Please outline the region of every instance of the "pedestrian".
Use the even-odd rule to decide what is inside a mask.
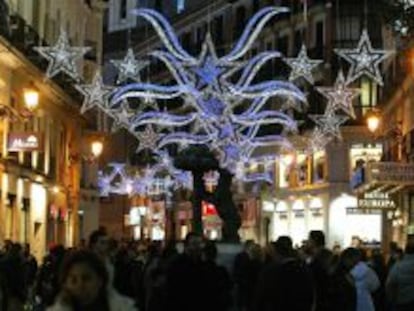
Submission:
[[[311,311],[313,306],[314,296],[314,291],[311,274],[304,261],[302,261],[292,247],[292,240],[286,236],[282,236],[273,244],[274,248],[274,260],[266,266],[260,275],[256,292],[255,304],[253,310],[258,311],[282,310],[297,311]]]
[[[399,261],[394,264],[389,274],[386,284],[386,289],[387,295],[395,311],[410,311],[414,310],[414,236],[409,236],[408,238],[404,257]]]
[[[65,259],[60,277],[61,290],[54,305],[47,310],[50,311],[75,311],[79,310],[114,311],[132,311],[137,310],[131,300],[121,295],[114,291],[108,290],[108,272],[104,263],[95,253],[87,250],[82,250],[69,253]]]

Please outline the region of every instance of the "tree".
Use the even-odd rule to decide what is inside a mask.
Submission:
[[[178,154],[175,158],[175,166],[179,169],[191,171],[193,175],[193,195],[192,199],[193,207],[193,230],[201,235],[203,231],[202,220],[202,201],[206,201],[212,203],[216,208],[219,215],[223,222],[222,233],[224,242],[239,242],[238,230],[241,224],[241,220],[233,199],[231,188],[233,176],[228,170],[220,168],[216,158],[210,150],[205,146],[196,145],[187,148]],[[203,177],[205,173],[212,170],[217,170],[220,175],[217,187],[213,193],[208,193],[205,189],[204,181]]]

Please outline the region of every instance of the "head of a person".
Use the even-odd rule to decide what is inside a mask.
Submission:
[[[325,233],[324,235],[323,231],[317,230],[313,230],[309,232],[308,245],[312,253],[312,251],[315,251],[321,249],[325,247]]]
[[[346,249],[345,249],[342,253],[339,260],[339,267],[344,270],[348,272],[361,260],[361,251],[356,248],[350,247]]]
[[[256,243],[253,243],[249,248],[247,252],[248,255],[251,260],[260,261],[264,260],[263,259],[263,251],[260,245]]]
[[[184,242],[184,252],[188,255],[194,258],[200,258],[202,254],[203,244],[203,237],[198,234],[194,232],[191,232],[187,234],[187,235]]]
[[[293,243],[290,237],[286,236],[280,236],[273,244],[276,257],[277,258],[287,258],[294,257],[294,254]]]
[[[244,243],[244,251],[246,251],[246,252],[255,244],[254,240],[248,239],[250,240],[246,240]]]
[[[109,243],[109,239],[105,230],[99,230],[99,229],[92,232],[89,238],[89,248],[93,251],[97,253],[99,255],[104,257],[109,255],[110,247]]]
[[[208,261],[213,262],[216,260],[218,251],[217,252],[217,247],[215,242],[213,241],[206,241],[206,242],[203,248],[203,254],[204,260]]]
[[[97,254],[89,250],[80,250],[69,253],[64,259],[60,275],[60,279],[61,287],[68,296],[69,294],[70,302],[82,309],[85,307],[93,305],[101,299],[106,299],[105,292],[107,287],[108,277],[107,271],[103,261],[99,258]]]

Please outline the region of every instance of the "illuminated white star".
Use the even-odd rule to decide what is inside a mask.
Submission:
[[[50,79],[62,71],[78,82],[80,80],[80,76],[77,69],[77,65],[76,61],[83,57],[91,48],[89,47],[70,47],[69,40],[67,34],[64,30],[61,30],[60,35],[55,45],[51,47],[34,47],[33,49],[39,53],[43,57],[49,61],[49,64],[46,72],[46,76]]]
[[[141,73],[142,69],[148,66],[150,62],[148,61],[142,61],[136,59],[132,48],[129,48],[125,57],[121,60],[112,60],[110,61],[113,65],[117,67],[118,71],[118,75],[117,84],[127,81],[128,78],[133,80],[137,82],[141,82],[140,71]]]
[[[158,141],[160,137],[160,136],[153,128],[153,126],[149,125],[147,126],[146,126],[145,130],[140,132],[136,132],[135,134],[139,142],[139,145],[136,152],[140,152],[141,150],[148,149],[155,151],[157,148]]]
[[[335,49],[335,52],[351,64],[347,79],[347,83],[351,83],[362,76],[365,75],[371,78],[380,85],[383,86],[383,79],[379,67],[380,63],[390,56],[394,51],[387,50],[373,49],[370,40],[367,29],[364,29],[360,38],[358,45],[356,49]]]
[[[339,71],[334,87],[318,87],[317,89],[322,95],[328,99],[328,106],[327,110],[335,111],[339,109],[347,113],[350,117],[355,118],[355,114],[352,103],[353,99],[360,94],[360,90],[355,88],[348,88],[342,71]]]
[[[338,115],[328,111],[329,112],[322,115],[309,115],[309,116],[318,126],[322,132],[322,133],[332,135],[340,139],[342,139],[341,133],[340,130],[340,126],[344,124],[349,118],[348,116]]]
[[[290,73],[289,80],[293,81],[301,77],[308,81],[312,85],[314,84],[314,80],[312,72],[317,66],[323,62],[322,60],[313,60],[308,57],[307,52],[306,46],[303,44],[297,58],[286,58],[284,59],[291,69],[292,69]]]
[[[326,136],[321,129],[317,128],[315,128],[310,137],[308,141],[308,145],[306,149],[306,153],[308,154],[312,154],[316,152],[320,151],[324,149],[331,139],[331,137]]]
[[[130,119],[134,114],[133,110],[129,108],[129,104],[127,101],[123,101],[125,102],[122,102],[119,108],[114,110],[110,112],[114,119],[111,130],[113,132],[115,132],[122,128],[127,128],[127,130],[130,126]]]
[[[84,100],[81,109],[82,114],[96,106],[102,109],[107,110],[109,106],[109,98],[115,88],[111,86],[104,85],[102,77],[100,71],[98,70],[95,75],[91,84],[81,84],[75,85],[75,88],[84,96]]]

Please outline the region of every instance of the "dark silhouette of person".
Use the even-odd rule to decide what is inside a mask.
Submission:
[[[217,252],[217,247],[214,241],[207,241],[203,250],[203,257],[204,261],[203,268],[205,292],[209,294],[209,299],[205,300],[206,305],[205,308],[209,310],[222,311],[228,310],[231,306],[232,302],[231,293],[232,285],[229,274],[225,267],[216,264]]]
[[[311,273],[305,263],[299,259],[292,246],[292,240],[286,236],[282,236],[273,244],[274,248],[274,260],[266,266],[260,275],[256,292],[256,296],[254,310],[259,311],[284,310],[295,311],[308,311],[312,310],[314,298],[313,297],[314,289],[313,289]]]
[[[329,276],[332,264],[333,258],[332,252],[325,248],[325,236],[323,232],[318,230],[314,230],[309,233],[308,245],[309,249],[308,250],[311,256],[310,258],[309,267],[311,271],[315,287],[315,311],[332,311],[327,301],[328,286]]]
[[[206,298],[204,290],[205,286],[203,276],[203,265],[201,256],[202,254],[203,240],[201,236],[195,233],[191,232],[188,233],[184,242],[184,252],[176,257],[176,259],[172,262],[167,271],[166,285],[167,303],[169,310],[179,310],[183,311],[204,310],[204,306],[203,302]]]

